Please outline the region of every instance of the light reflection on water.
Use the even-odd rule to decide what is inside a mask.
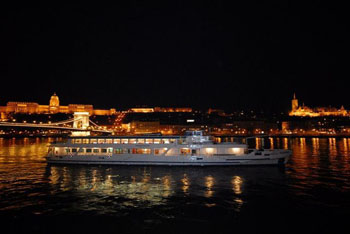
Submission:
[[[104,166],[46,165],[45,157],[47,150],[47,144],[55,139],[26,138],[22,139],[0,139],[0,212],[8,212],[55,215],[66,214],[78,215],[82,214],[126,216],[136,210],[150,208],[155,209],[153,215],[160,219],[175,219],[179,217],[190,220],[195,217],[206,220],[205,212],[213,213],[213,217],[224,216],[228,220],[235,217],[239,214],[243,215],[254,207],[254,212],[260,215],[269,210],[286,215],[283,209],[291,209],[290,204],[297,204],[292,208],[302,212],[305,207],[338,207],[350,208],[343,203],[349,204],[350,184],[350,139],[344,138],[271,138],[266,142],[272,148],[289,148],[293,149],[293,155],[285,168],[273,167],[180,167]],[[263,144],[259,139],[256,144]]]
[[[208,171],[202,168],[190,168],[132,167],[98,167],[74,166],[73,170],[71,166],[49,166],[46,173],[48,177],[51,194],[59,194],[66,191],[70,191],[74,197],[79,197],[84,200],[77,201],[81,204],[79,209],[85,209],[97,200],[106,198],[119,201],[113,205],[113,209],[117,208],[119,209],[131,207],[149,207],[166,204],[172,196],[178,196],[183,197],[192,195],[205,198],[215,198],[215,192],[227,187],[231,190],[230,195],[235,201],[242,192],[243,181],[239,175],[232,176],[229,168],[224,168],[221,172]],[[243,203],[242,199],[238,198],[239,206]],[[219,178],[221,183],[217,183],[215,178]],[[215,207],[215,202],[210,204]],[[210,175],[206,174],[210,172]]]

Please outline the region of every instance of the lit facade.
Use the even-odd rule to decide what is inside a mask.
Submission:
[[[150,113],[154,112],[154,108],[132,108],[128,110],[131,112],[140,113]]]
[[[186,108],[188,107],[183,108],[183,107],[178,108],[172,107],[155,107],[153,108],[133,108],[129,109],[130,112],[141,113],[145,113],[162,112],[192,112],[192,108]]]
[[[59,113],[72,114],[75,112],[87,112],[91,115],[112,115],[116,114],[116,110],[113,108],[108,110],[104,110],[100,109],[94,110],[93,105],[79,104],[70,104],[67,106],[61,106],[60,104],[59,97],[54,93],[51,97],[48,105],[39,105],[38,103],[30,102],[8,102],[6,106],[0,106],[0,113],[4,113],[7,114],[12,113],[35,114],[54,114]]]
[[[350,116],[350,112],[344,109],[344,105],[343,107],[342,105],[340,109],[329,107],[325,107],[311,108],[304,105],[300,106],[299,107],[298,100],[295,95],[295,93],[291,103],[292,107],[291,111],[289,112],[289,116],[310,117],[331,116]]]
[[[160,129],[160,125],[159,121],[146,121],[148,122],[142,121],[133,121],[129,124],[128,128],[130,132],[137,134],[153,133],[160,132],[159,129]]]
[[[186,108],[180,107],[181,108],[165,107],[155,107],[154,110],[156,112],[192,112],[192,108],[188,108],[184,107]]]

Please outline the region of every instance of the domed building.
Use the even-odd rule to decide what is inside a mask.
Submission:
[[[49,105],[49,109],[50,113],[58,113],[59,111],[59,98],[56,94],[55,92],[51,97],[50,100]]]
[[[51,97],[50,100],[50,106],[57,107],[59,106],[59,98],[56,94],[55,92]]]
[[[6,106],[0,106],[0,113],[8,114],[9,113],[37,114],[48,114],[53,113],[51,114],[59,113],[72,114],[75,112],[89,112],[90,115],[112,115],[116,114],[116,109],[112,108],[108,110],[100,109],[93,109],[93,105],[79,104],[70,104],[67,106],[60,106],[59,97],[54,93],[51,97],[49,101],[49,105],[39,105],[38,103],[26,102],[8,102]]]

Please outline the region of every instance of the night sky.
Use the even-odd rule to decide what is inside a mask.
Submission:
[[[228,1],[123,1],[117,5],[87,5],[84,1],[79,5],[39,5],[2,7],[1,13],[0,90],[0,105],[5,105],[7,101],[30,101],[46,104],[54,91],[60,98],[62,105],[73,103],[93,104],[97,108],[115,108],[119,109],[143,105],[154,106],[187,106],[202,109],[213,107],[227,110],[248,109],[282,111],[289,109],[291,96],[296,92],[299,100],[310,106],[344,106],[350,110],[349,85],[345,84],[349,77],[348,60],[349,26],[346,21],[348,15],[347,8],[334,2],[304,1],[297,3],[293,1]]]

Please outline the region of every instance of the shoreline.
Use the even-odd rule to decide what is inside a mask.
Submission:
[[[211,135],[214,137],[222,138],[233,137],[237,138],[256,137],[262,137],[281,138],[350,138],[350,134],[331,134],[333,135],[317,134],[312,135],[308,134],[273,134],[269,135]],[[3,134],[5,135],[0,135],[0,138],[8,139],[15,138],[58,138],[56,137],[64,138],[68,138],[70,134],[61,134],[43,135],[37,134],[39,135],[28,135],[8,134]],[[138,135],[111,135],[112,137],[117,136],[140,136]],[[162,135],[165,136],[169,136],[167,135]]]

